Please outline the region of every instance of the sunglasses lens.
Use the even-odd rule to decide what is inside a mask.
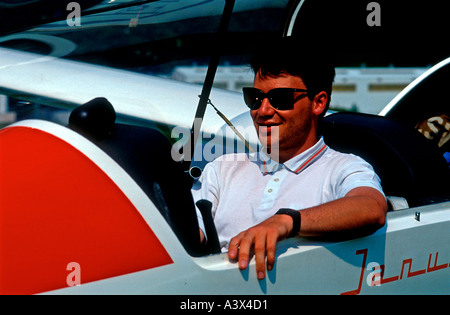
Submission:
[[[283,110],[292,109],[294,101],[294,95],[292,90],[288,89],[274,89],[269,92],[270,96],[270,102],[272,106],[276,109]]]
[[[244,88],[243,91],[244,96],[244,100],[246,104],[251,110],[256,109],[260,107],[263,99],[263,93],[257,89],[251,88]]]

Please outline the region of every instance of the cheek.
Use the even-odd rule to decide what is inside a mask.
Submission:
[[[290,117],[286,117],[286,124],[281,127],[280,132],[280,136],[282,140],[288,143],[295,143],[302,142],[306,136],[309,132],[312,126],[311,115],[311,109],[305,107],[305,110],[298,112]]]

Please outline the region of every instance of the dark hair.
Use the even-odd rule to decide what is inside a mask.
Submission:
[[[257,53],[252,59],[250,65],[256,75],[259,71],[261,76],[265,77],[270,76],[275,77],[284,74],[288,74],[300,77],[305,84],[308,91],[308,97],[311,101],[316,95],[322,91],[326,91],[328,98],[327,107],[323,114],[328,110],[331,98],[332,86],[335,76],[335,70],[331,56],[315,52],[313,47],[300,39],[296,39],[291,37],[286,37],[271,43],[264,43],[261,52]]]

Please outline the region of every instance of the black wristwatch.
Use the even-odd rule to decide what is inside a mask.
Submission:
[[[280,208],[276,213],[276,215],[283,214],[290,215],[293,220],[293,227],[289,237],[292,237],[297,236],[300,231],[301,223],[301,216],[300,211],[292,210],[294,209],[284,208]]]

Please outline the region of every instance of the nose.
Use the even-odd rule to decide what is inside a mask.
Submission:
[[[258,114],[261,116],[270,116],[274,115],[275,111],[275,110],[270,103],[268,99],[269,98],[264,98],[260,107],[258,110]]]

